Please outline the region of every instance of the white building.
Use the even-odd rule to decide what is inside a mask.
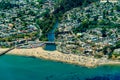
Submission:
[[[114,3],[118,2],[118,0],[107,0],[110,2]]]
[[[109,2],[115,3],[119,1],[117,0],[100,0],[101,3],[104,3],[108,1]]]
[[[107,2],[107,0],[100,0],[101,3],[103,3]]]

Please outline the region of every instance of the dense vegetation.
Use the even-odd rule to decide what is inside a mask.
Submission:
[[[50,15],[47,13],[44,14],[44,19],[42,21],[38,19],[36,19],[36,22],[39,26],[42,31],[42,37],[41,35],[40,40],[44,41],[49,40],[47,38],[47,34],[50,32],[53,27],[54,23],[55,25],[56,19],[52,14]]]
[[[6,1],[2,0],[0,3],[0,9],[10,9],[14,7],[18,7],[20,6],[16,4],[12,4],[8,1]]]
[[[93,2],[96,2],[98,0],[60,0],[56,3],[59,5],[54,12],[55,15],[58,16],[59,16],[65,13],[65,12],[70,10],[76,7],[83,6],[83,7],[88,5],[89,4]]]

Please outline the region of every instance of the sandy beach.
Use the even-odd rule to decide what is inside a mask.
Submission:
[[[47,51],[43,50],[40,46],[39,48],[25,49],[15,49],[5,54],[21,55],[24,56],[33,56],[37,58],[42,58],[50,60],[61,61],[59,62],[64,62],[72,64],[75,64],[88,67],[94,67],[100,65],[115,64],[120,64],[120,62],[118,61],[114,61],[103,58],[99,59],[94,59],[96,58],[89,56],[91,57],[81,56],[80,56],[72,54],[64,54],[60,52],[56,51]],[[0,52],[2,52],[6,50],[8,49],[6,49],[0,48]]]

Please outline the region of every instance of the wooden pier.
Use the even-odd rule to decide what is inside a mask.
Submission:
[[[13,47],[9,49],[0,53],[0,57],[1,56],[14,49],[16,48],[14,47]]]

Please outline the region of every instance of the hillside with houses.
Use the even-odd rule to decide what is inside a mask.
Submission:
[[[57,41],[60,42],[61,42],[57,47],[58,50],[65,53],[69,54],[70,53],[74,54],[91,56],[98,57],[106,57],[116,59],[116,58],[119,59],[120,53],[120,12],[120,4],[119,0],[118,2],[95,2],[85,7],[78,7],[66,12],[63,17],[62,20],[59,25],[58,32],[66,31],[70,32],[68,33],[59,34],[57,37]]]
[[[55,1],[49,0],[4,0],[0,1],[0,47],[11,47],[20,44],[24,42],[32,41],[32,43],[36,43],[36,41],[43,41],[47,40],[47,38],[46,36],[53,26],[54,24],[55,19],[51,13],[54,11],[55,5]]]
[[[1,0],[0,3],[0,47],[9,47],[14,46],[21,43],[22,42],[33,41],[33,43],[35,43],[37,39],[37,41],[47,41],[47,35],[52,28],[56,21],[60,19],[63,14],[58,12],[56,12],[59,8],[61,6],[65,8],[66,9],[70,7],[64,5],[67,3],[67,1],[59,0],[60,1],[56,0]],[[70,0],[68,3],[69,6],[69,4],[71,5],[72,0]],[[72,7],[72,5],[70,9],[74,8]],[[63,12],[61,9],[60,12]],[[80,0],[77,1],[81,2]],[[75,6],[75,3],[74,4]]]
[[[56,42],[58,42],[57,46],[57,50],[64,53],[81,55],[99,57],[105,57],[119,59],[120,53],[120,1],[118,0],[98,0],[100,1],[92,0],[68,0],[70,1],[64,0],[34,0],[22,0],[18,1],[14,0],[2,0],[4,1],[0,1],[0,7],[1,5],[0,12],[0,47],[4,48],[13,46],[24,43],[26,42],[27,46],[23,45],[23,47],[27,48],[31,48],[31,45],[34,45],[41,46],[36,44],[39,43],[40,45],[40,41],[48,41],[47,35],[51,30],[56,22],[57,20],[59,25],[57,30],[55,30],[55,31],[60,34],[56,34]]]

